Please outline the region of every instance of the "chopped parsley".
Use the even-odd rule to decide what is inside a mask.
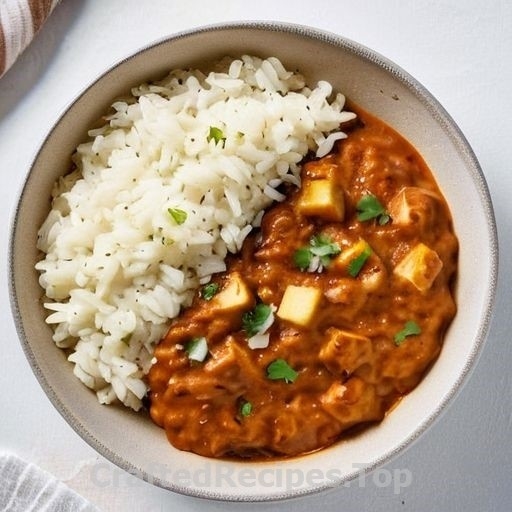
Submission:
[[[207,341],[205,337],[196,337],[191,340],[186,344],[185,349],[189,359],[193,361],[203,362],[208,354],[208,350]]]
[[[204,300],[209,301],[218,293],[220,287],[219,284],[215,283],[210,283],[203,286],[200,292],[200,295]]]
[[[334,242],[327,236],[323,234],[318,234],[311,238],[308,246],[300,248],[294,252],[293,259],[294,263],[300,270],[317,271],[321,271],[325,267],[329,265],[332,256],[339,254],[341,250],[338,244]]]
[[[415,322],[409,319],[405,324],[402,330],[395,334],[394,339],[395,345],[399,346],[405,341],[407,337],[412,336],[418,335],[422,333],[420,326]]]
[[[267,377],[272,380],[283,380],[287,383],[293,383],[296,379],[299,373],[292,368],[291,368],[287,362],[283,359],[277,359],[268,365],[267,370]]]
[[[251,403],[247,401],[244,401],[240,406],[239,410],[240,414],[243,418],[248,416],[252,413],[253,407]]]
[[[379,225],[386,225],[390,220],[390,215],[377,198],[377,197],[371,194],[365,194],[359,201],[356,206],[358,212],[357,219],[362,222],[373,219],[377,219]]]
[[[187,217],[187,212],[181,209],[177,208],[168,208],[168,212],[173,219],[176,223],[176,224],[181,225],[186,221]]]
[[[209,133],[207,137],[207,141],[208,143],[212,140],[214,140],[215,144],[216,145],[220,143],[222,143],[222,147],[224,147],[226,139],[226,138],[223,132],[220,128],[214,126],[210,126],[209,131]]]
[[[372,255],[372,251],[369,245],[366,245],[364,249],[360,254],[350,261],[348,268],[348,274],[352,277],[357,277],[359,273],[368,259]]]
[[[243,314],[242,319],[242,325],[243,329],[247,334],[249,338],[261,332],[262,329],[273,312],[271,306],[263,303],[258,303],[254,309]]]

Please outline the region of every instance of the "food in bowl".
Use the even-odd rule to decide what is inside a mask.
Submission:
[[[54,188],[51,211],[39,231],[37,244],[44,256],[36,265],[46,297],[45,307],[52,312],[45,320],[54,327],[53,339],[58,346],[71,352],[68,359],[74,363],[74,374],[96,393],[101,403],[120,402],[138,411],[148,388],[144,378],[151,365],[155,344],[162,338],[182,306],[189,304],[197,287],[215,273],[225,270],[225,255],[238,251],[263,209],[283,196],[277,189],[281,183],[299,184],[300,162],[311,151],[328,151],[343,134],[337,128],[355,115],[343,111],[344,97],[338,93],[328,102],[332,89],[326,81],[309,90],[300,74],[287,71],[277,59],[244,56],[240,59],[226,59],[207,75],[198,70],[174,70],[164,80],[134,88],[131,95],[114,103],[101,126],[89,132],[90,139],[77,147],[72,172],[59,179]]]
[[[359,109],[356,124],[353,113],[343,111],[344,99],[324,81],[309,90],[300,75],[287,71],[276,58],[262,60],[248,56],[226,62],[207,76],[198,71],[176,71],[160,82],[136,88],[130,98],[115,103],[105,125],[89,133],[93,139],[78,147],[74,170],[56,184],[52,210],[40,231],[38,246],[46,255],[37,265],[52,313],[46,320],[55,326],[54,341],[69,351],[76,375],[96,392],[101,403],[118,401],[139,410],[150,385],[151,415],[177,447],[210,456],[293,455],[316,450],[335,441],[343,431],[355,425],[381,419],[403,394],[410,392],[439,353],[445,329],[455,313],[452,289],[456,269],[457,243],[446,203],[426,166],[414,149],[385,125]],[[265,316],[261,325],[250,327],[252,320]],[[262,217],[262,212],[274,201],[280,202]],[[154,347],[164,335],[154,363]],[[326,156],[339,140],[339,152]],[[261,222],[261,231],[248,236]]]
[[[247,237],[240,254],[228,258],[228,268],[197,293],[193,305],[181,314],[155,352],[156,360],[149,373],[152,418],[165,429],[173,446],[211,457],[259,457],[300,455],[328,446],[350,428],[381,420],[400,398],[414,388],[440,352],[444,333],[457,311],[452,291],[456,274],[458,246],[449,209],[423,160],[409,143],[381,121],[354,107],[357,119],[335,153],[308,161],[303,167],[300,188],[290,185],[286,200],[270,208],[263,217],[260,229]]]

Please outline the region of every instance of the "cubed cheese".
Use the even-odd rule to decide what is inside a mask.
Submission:
[[[393,273],[409,281],[420,291],[425,291],[429,289],[442,268],[443,264],[437,253],[424,244],[419,243],[405,255],[395,268]]]
[[[424,225],[435,220],[436,213],[439,197],[434,193],[426,189],[419,187],[404,187],[395,195],[389,204],[389,214],[391,215],[394,225],[411,225],[415,224],[419,226]]]
[[[326,333],[326,341],[319,353],[319,358],[329,370],[334,374],[352,373],[362,365],[372,361],[372,344],[370,339],[353,332],[342,330],[335,328],[329,328]]]
[[[247,286],[244,282],[239,273],[233,273],[230,277],[228,282],[220,292],[213,297],[212,306],[219,310],[226,312],[246,309],[251,306],[254,300]]]
[[[353,277],[360,276],[356,269],[350,269],[351,263],[355,261],[363,252],[367,251],[367,259],[363,260],[363,265],[360,269],[361,274],[360,279],[360,283],[366,292],[374,292],[383,286],[386,280],[386,269],[378,255],[374,252],[368,243],[363,239],[361,239],[342,251],[331,263],[331,268],[339,270]]]
[[[301,286],[289,285],[286,289],[279,307],[276,314],[280,319],[286,320],[301,326],[306,326],[310,323],[319,304],[323,293],[318,288],[306,286]]]
[[[215,345],[211,351],[211,357],[206,362],[203,368],[206,373],[212,372],[218,375],[226,375],[235,371],[239,370],[239,366],[246,357],[243,352],[238,343],[235,342],[232,336],[227,336],[224,343]]]
[[[331,221],[343,221],[345,209],[343,193],[340,187],[335,183],[333,179],[318,179],[312,180],[304,181],[297,205],[297,210],[305,216],[316,216]]]
[[[342,424],[346,428],[362,421],[368,421],[380,419],[383,415],[383,409],[381,401],[376,394],[374,386],[368,384],[357,377],[353,377],[344,383],[335,381],[329,388],[320,398],[320,402],[324,409]]]
[[[371,249],[368,243],[364,239],[360,239],[355,243],[347,248],[343,249],[341,253],[335,258],[331,262],[331,267],[340,269],[347,270],[351,262],[359,256],[366,250],[369,248]]]

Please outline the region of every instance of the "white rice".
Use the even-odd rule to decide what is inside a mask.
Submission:
[[[134,88],[130,99],[115,102],[104,126],[89,132],[90,140],[77,148],[74,158],[75,170],[55,183],[51,211],[39,231],[38,248],[46,255],[36,264],[47,299],[45,306],[51,313],[46,321],[53,326],[56,345],[70,350],[75,376],[96,392],[100,403],[120,402],[138,411],[147,388],[144,378],[152,364],[153,350],[183,306],[189,305],[197,287],[211,278],[211,274],[225,270],[226,253],[238,251],[252,227],[260,222],[262,209],[285,197],[276,188],[284,182],[300,185],[299,163],[310,150],[326,154],[337,140],[346,136],[338,130],[340,123],[355,117],[343,110],[344,96],[332,94],[331,85],[322,81],[312,90],[306,87],[301,75],[285,70],[278,59],[243,56],[240,60],[225,59],[214,72],[174,70],[162,81]],[[176,208],[187,213],[183,224],[176,223],[167,209]],[[207,140],[211,126],[221,130],[224,141]]]

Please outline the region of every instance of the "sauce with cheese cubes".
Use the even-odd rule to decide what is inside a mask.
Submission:
[[[169,440],[175,447],[210,457],[264,458],[293,456],[318,450],[342,439],[351,429],[380,421],[398,403],[401,397],[414,389],[441,351],[444,335],[456,312],[453,289],[457,268],[458,244],[453,228],[449,209],[427,166],[413,147],[386,124],[356,107],[357,121],[345,129],[349,134],[330,155],[303,164],[301,188],[287,190],[287,200],[273,206],[264,214],[260,230],[248,236],[239,255],[228,258],[226,273],[215,275],[208,295],[199,292],[192,305],[177,318],[155,352],[156,361],[149,373],[151,419],[165,429]]]

